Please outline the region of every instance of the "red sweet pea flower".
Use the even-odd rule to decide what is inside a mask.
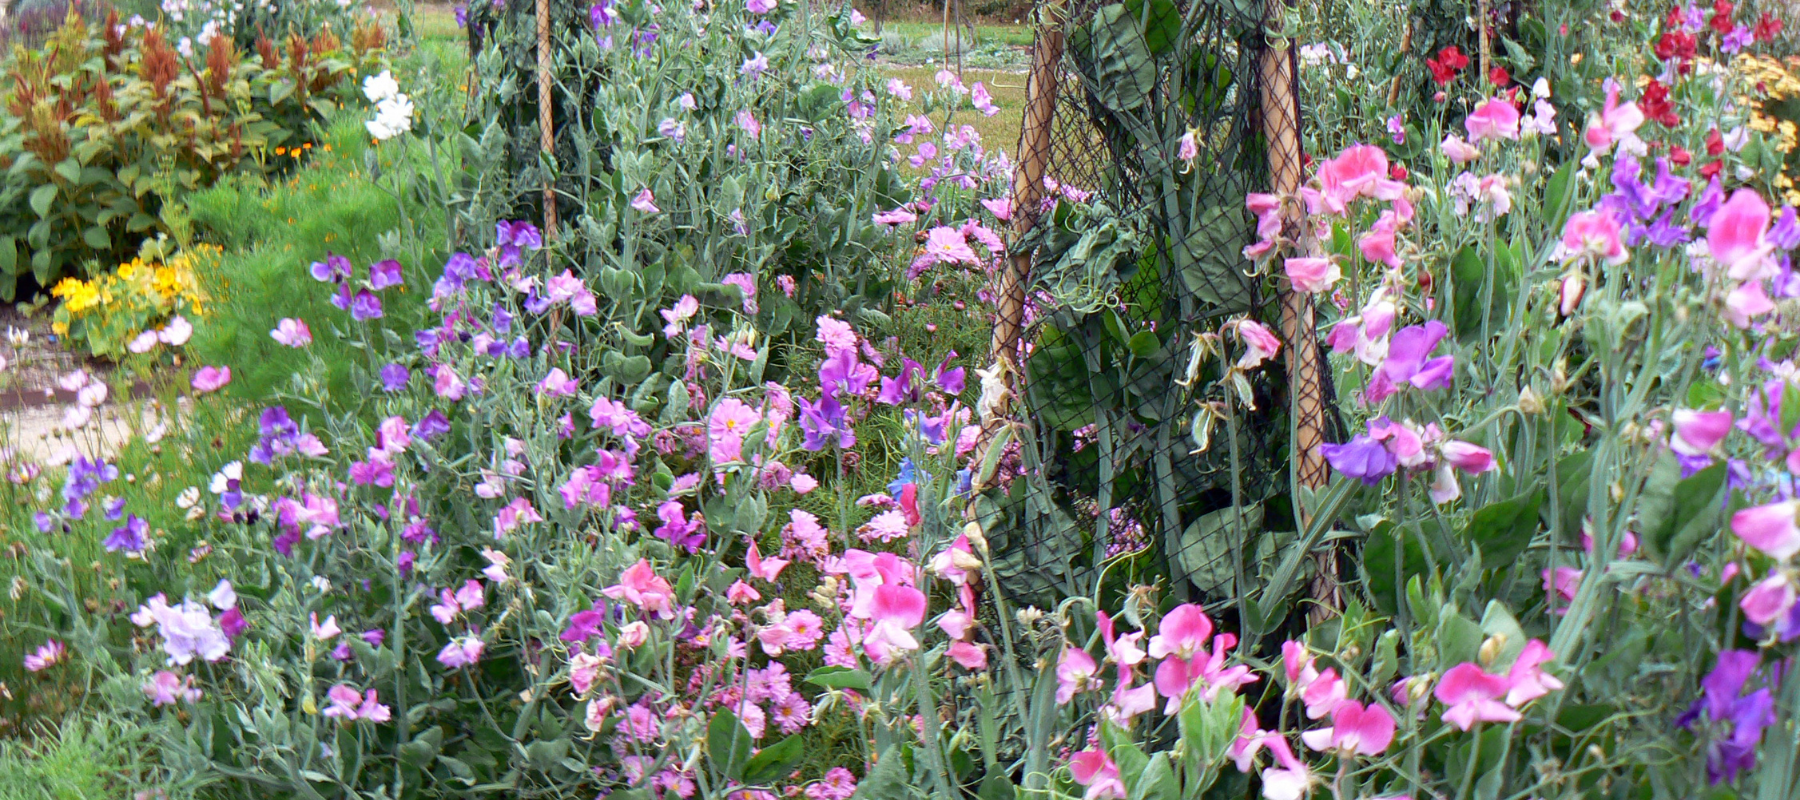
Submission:
[[[1673,110],[1668,87],[1653,78],[1645,88],[1643,94],[1637,104],[1647,119],[1656,121],[1672,129],[1680,124],[1680,118]]]
[[[1498,87],[1504,87],[1511,83],[1511,77],[1508,71],[1502,66],[1495,66],[1489,71],[1488,78],[1489,82]]]
[[[1756,24],[1754,30],[1754,36],[1757,41],[1764,42],[1770,41],[1783,30],[1783,22],[1779,19],[1772,18],[1768,12],[1764,12]]]
[[[1699,173],[1702,178],[1706,179],[1710,179],[1720,173],[1722,169],[1722,161],[1718,160],[1714,160],[1700,167]]]
[[[1692,158],[1691,153],[1684,148],[1678,145],[1671,145],[1669,159],[1675,164],[1679,166],[1685,166],[1691,163]]]
[[[1470,60],[1455,46],[1449,46],[1442,49],[1435,58],[1428,58],[1426,63],[1431,73],[1433,81],[1440,86],[1446,86],[1455,80],[1460,71],[1468,66]]]
[[[1709,22],[1709,26],[1722,35],[1728,34],[1735,28],[1731,18],[1735,6],[1728,0],[1715,0],[1713,6],[1714,14]]]
[[[1724,151],[1724,145],[1721,134],[1716,127],[1708,130],[1705,141],[1707,155],[1716,157],[1721,155]]]

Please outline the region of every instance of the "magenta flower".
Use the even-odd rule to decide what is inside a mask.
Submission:
[[[352,319],[359,322],[383,317],[384,313],[381,302],[373,293],[367,290],[361,290],[352,299],[349,310]]]
[[[328,690],[327,695],[330,704],[321,712],[322,716],[329,718],[339,718],[346,721],[363,720],[379,723],[391,720],[391,708],[377,702],[377,692],[372,689],[367,691],[366,695],[347,684],[340,683]]]
[[[1083,800],[1122,800],[1128,795],[1117,766],[1103,750],[1090,749],[1078,752],[1070,757],[1069,766],[1074,782],[1086,787]]]
[[[1187,659],[1203,653],[1214,628],[1213,624],[1201,606],[1189,603],[1178,606],[1165,615],[1159,623],[1158,633],[1150,639],[1148,651],[1150,657],[1160,659],[1171,656]]]
[[[1520,115],[1516,107],[1509,101],[1499,98],[1490,98],[1480,105],[1465,118],[1465,127],[1468,132],[1471,143],[1478,143],[1485,140],[1501,138],[1517,140],[1519,136]]]
[[[495,539],[502,539],[505,535],[518,529],[521,524],[543,522],[542,518],[527,498],[517,497],[500,509],[495,518],[494,523]]]
[[[855,397],[861,395],[879,374],[874,366],[861,363],[855,349],[842,347],[831,352],[819,369],[818,375],[823,395],[828,398],[842,396]]]
[[[202,695],[201,690],[194,685],[194,678],[190,675],[185,678],[167,670],[159,670],[141,686],[142,691],[151,701],[153,707],[176,704],[179,700],[191,704],[198,701]]]
[[[1306,745],[1315,751],[1334,751],[1344,756],[1356,755],[1375,756],[1385,751],[1394,737],[1396,725],[1392,715],[1381,705],[1372,703],[1366,707],[1354,700],[1344,700],[1336,705],[1331,714],[1332,726],[1303,732],[1300,737]]]
[[[1797,597],[1795,588],[1787,576],[1775,568],[1768,577],[1754,584],[1741,598],[1739,604],[1749,622],[1759,626],[1767,626],[1771,623],[1786,616],[1795,606]]]
[[[1285,259],[1284,270],[1295,290],[1310,293],[1329,292],[1333,286],[1341,277],[1341,269],[1329,258],[1296,257]],[[1392,240],[1390,233],[1388,246],[1391,254]]]
[[[1612,265],[1624,263],[1630,256],[1620,239],[1621,226],[1617,218],[1606,209],[1573,214],[1565,224],[1562,240],[1562,248],[1569,257],[1597,257]]]
[[[980,265],[980,259],[968,245],[966,237],[957,229],[944,226],[936,226],[928,232],[923,255],[935,263],[961,263],[971,265]]]
[[[486,644],[477,636],[469,635],[452,639],[437,655],[436,659],[447,668],[457,669],[478,663]]]
[[[721,284],[738,287],[743,297],[742,311],[747,314],[754,314],[758,312],[759,308],[757,301],[758,289],[755,275],[747,273],[732,273],[722,276]]]
[[[278,322],[277,327],[270,332],[271,337],[281,345],[294,348],[302,348],[308,346],[312,341],[310,330],[303,320],[291,318],[284,318]]]
[[[875,213],[872,217],[872,221],[876,224],[889,226],[891,228],[914,223],[918,216],[903,206],[887,211]]]
[[[1774,247],[1766,238],[1771,219],[1771,211],[1765,201],[1752,189],[1740,188],[1721,206],[1708,223],[1707,243],[1712,257],[1735,280],[1756,280],[1766,277],[1766,257]]]
[[[618,583],[603,589],[601,594],[614,599],[621,599],[638,607],[648,613],[653,613],[664,619],[672,619],[674,615],[672,586],[657,574],[646,559],[641,559],[621,573]]]
[[[911,631],[921,624],[927,609],[927,598],[918,589],[908,586],[885,583],[874,588],[872,602],[869,609],[869,619],[874,623],[864,639],[865,649],[873,659],[881,660],[888,647],[915,651],[920,645]]]
[[[1382,200],[1394,200],[1400,197],[1405,188],[1403,184],[1388,177],[1389,163],[1385,152],[1373,145],[1354,145],[1347,148],[1336,157],[1322,162],[1318,168],[1319,190],[1304,188],[1301,193],[1311,207],[1318,206],[1331,213],[1340,215],[1347,214],[1347,204],[1358,197],[1369,197]]]
[[[1482,154],[1479,149],[1452,133],[1446,135],[1445,139],[1440,143],[1440,149],[1448,160],[1453,164],[1460,165],[1468,163],[1478,158]]]
[[[660,209],[654,204],[654,198],[650,189],[646,188],[640,191],[630,202],[630,206],[641,213],[650,214],[660,213]]]
[[[1609,151],[1614,143],[1632,134],[1644,122],[1645,116],[1635,103],[1619,104],[1619,87],[1615,84],[1608,86],[1603,109],[1599,112],[1590,115],[1583,137],[1592,152],[1601,153]]]
[[[1507,704],[1515,708],[1549,693],[1564,688],[1563,682],[1543,670],[1542,665],[1553,660],[1555,655],[1541,640],[1533,639],[1528,642],[1509,670],[1507,678],[1511,685],[1505,698]]]
[[[59,640],[51,639],[31,653],[26,655],[23,660],[25,669],[30,672],[38,672],[60,663],[65,658],[66,648]]]
[[[1178,140],[1176,158],[1182,161],[1191,163],[1198,155],[1195,129],[1190,128],[1184,132],[1183,136]],[[981,90],[981,84],[977,83],[976,88]]]
[[[1242,319],[1236,326],[1237,335],[1246,348],[1245,352],[1236,363],[1237,368],[1248,370],[1254,369],[1278,353],[1282,343],[1266,326],[1249,319]]]
[[[1749,545],[1777,560],[1786,561],[1800,550],[1800,525],[1796,525],[1796,514],[1800,512],[1800,501],[1783,501],[1740,510],[1733,515],[1730,525],[1733,533]]]
[[[191,380],[191,385],[195,392],[202,394],[210,393],[218,390],[229,384],[231,377],[231,367],[203,366],[194,373]]]
[[[720,464],[742,460],[741,447],[745,434],[763,418],[753,407],[736,398],[725,398],[713,409],[708,421],[709,455],[715,464]]]
[[[1672,422],[1675,432],[1670,441],[1670,448],[1681,455],[1704,456],[1714,449],[1730,431],[1734,421],[1732,412],[1728,410],[1706,412],[1679,408],[1672,414]]]
[[[1489,674],[1473,663],[1465,662],[1450,669],[1439,681],[1433,695],[1448,707],[1441,719],[1467,732],[1478,722],[1512,722],[1522,718],[1521,714],[1500,700],[1513,688],[1506,678]]]
[[[557,367],[552,369],[538,384],[536,389],[541,396],[571,396],[575,394],[579,387],[578,383],[567,375],[561,368]]]

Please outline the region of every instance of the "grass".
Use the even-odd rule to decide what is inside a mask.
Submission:
[[[980,133],[983,145],[988,150],[1003,149],[1011,156],[1016,156],[1025,103],[1025,74],[986,69],[964,69],[961,77],[967,86],[981,81],[993,96],[1000,113],[990,118],[969,110],[958,112],[953,121],[956,125],[971,125]],[[934,78],[939,68],[931,66],[886,65],[880,68],[890,77],[898,78],[913,86],[916,92],[935,87]],[[922,111],[915,99],[913,112]]]
[[[0,800],[85,800],[126,797],[126,780],[135,734],[115,723],[98,720],[89,722],[71,721],[50,735],[39,737],[36,741],[0,740]]]

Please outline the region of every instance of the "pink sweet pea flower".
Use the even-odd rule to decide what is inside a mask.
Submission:
[[[1712,258],[1735,280],[1753,280],[1767,277],[1766,257],[1775,247],[1765,239],[1771,218],[1770,208],[1759,194],[1752,189],[1740,188],[1719,208],[1708,224],[1707,242]]]
[[[1768,296],[1760,280],[1750,280],[1739,285],[1727,294],[1724,318],[1734,326],[1740,329],[1748,328],[1752,320],[1774,310],[1776,306]]]
[[[436,659],[447,668],[456,669],[477,663],[485,647],[485,642],[475,635],[454,638],[437,654]]]
[[[1269,734],[1263,738],[1278,764],[1264,770],[1261,775],[1263,783],[1262,793],[1265,800],[1300,800],[1308,795],[1318,779],[1311,772],[1308,766],[1294,755],[1286,739],[1278,734]]]
[[[1485,140],[1500,138],[1517,140],[1519,138],[1520,114],[1512,102],[1499,98],[1489,98],[1466,117],[1465,125],[1472,143],[1478,143]]]
[[[1450,669],[1439,681],[1433,695],[1448,707],[1442,716],[1443,720],[1466,732],[1479,722],[1512,722],[1522,718],[1521,714],[1500,700],[1513,688],[1507,679],[1487,673],[1476,664],[1465,662]]]
[[[1445,138],[1440,145],[1440,149],[1451,163],[1458,165],[1465,164],[1479,158],[1481,151],[1469,143],[1454,134],[1447,134]]]
[[[1796,514],[1800,512],[1800,501],[1785,501],[1744,509],[1735,513],[1731,520],[1731,528],[1734,534],[1751,546],[1777,560],[1786,561],[1800,550],[1800,525],[1796,525]]]
[[[1295,290],[1310,293],[1328,292],[1342,276],[1340,268],[1329,258],[1318,257],[1316,258],[1289,258],[1285,260],[1284,270]]]
[[[309,327],[303,320],[292,318],[283,318],[271,332],[271,337],[280,344],[294,348],[302,348],[311,344],[312,338]]]
[[[947,654],[963,668],[972,671],[981,671],[987,668],[987,652],[982,646],[966,641],[955,641],[949,646]]]
[[[1769,577],[1756,583],[1744,594],[1739,603],[1748,621],[1760,626],[1765,626],[1787,615],[1796,602],[1796,590],[1787,577],[1778,570],[1773,570]]]
[[[1732,412],[1725,410],[1708,412],[1685,409],[1678,409],[1671,415],[1675,433],[1670,440],[1670,448],[1681,455],[1696,456],[1705,455],[1716,447],[1730,431],[1734,420]]]
[[[1510,669],[1506,678],[1511,685],[1505,698],[1506,704],[1515,708],[1549,693],[1564,688],[1564,683],[1555,677],[1543,671],[1542,665],[1553,660],[1556,655],[1540,640],[1532,639],[1526,645]]]
[[[1102,750],[1090,749],[1075,753],[1070,759],[1069,766],[1074,782],[1086,787],[1083,800],[1122,800],[1127,796],[1126,789],[1121,779],[1117,765]]]
[[[1354,700],[1343,700],[1331,711],[1332,726],[1301,733],[1302,742],[1315,751],[1335,751],[1345,756],[1354,755],[1375,756],[1386,750],[1394,737],[1396,726],[1392,715],[1381,705],[1373,703],[1366,707]]]
[[[1321,719],[1347,699],[1348,688],[1345,682],[1339,677],[1334,668],[1326,668],[1301,692],[1301,699],[1305,707],[1306,716],[1310,719]]]
[[[1646,118],[1634,103],[1618,104],[1619,87],[1614,85],[1608,88],[1603,110],[1590,116],[1583,137],[1590,150],[1597,153],[1609,151],[1615,142],[1634,132]]]
[[[1440,449],[1443,456],[1449,464],[1470,474],[1480,474],[1495,469],[1495,462],[1491,451],[1479,446],[1459,440],[1451,440],[1444,443]]]
[[[1319,197],[1325,209],[1339,215],[1346,214],[1348,202],[1362,195],[1390,201],[1402,193],[1405,185],[1388,178],[1389,165],[1386,154],[1381,148],[1371,145],[1352,145],[1334,158],[1321,163],[1318,172],[1320,184]]]
[[[663,619],[674,619],[672,586],[657,574],[646,559],[641,559],[621,573],[619,583],[602,589],[602,594],[612,599],[622,599],[648,612],[655,613]]]
[[[874,587],[870,615],[873,625],[865,640],[865,650],[873,659],[890,647],[905,650],[916,650],[920,646],[912,632],[922,621],[927,609],[927,600],[924,594],[914,587],[886,583]]]
[[[1277,354],[1280,350],[1281,342],[1266,326],[1248,319],[1242,319],[1237,326],[1237,333],[1247,350],[1235,365],[1242,369],[1254,369]]]
[[[231,380],[231,372],[230,367],[203,366],[192,375],[191,386],[197,394],[204,394],[214,392],[229,384]]]
[[[646,188],[640,191],[629,204],[632,208],[642,213],[649,214],[659,213],[660,209],[654,204],[654,198],[650,189]]]
[[[1056,703],[1060,706],[1070,702],[1075,694],[1098,688],[1098,665],[1091,655],[1084,651],[1073,647],[1066,647],[1060,656],[1056,669],[1057,684]]]
[[[1609,264],[1616,265],[1624,263],[1630,256],[1620,239],[1621,225],[1610,211],[1596,210],[1573,214],[1565,224],[1562,240],[1562,247],[1570,257],[1593,256],[1603,259]]]
[[[1176,607],[1163,617],[1159,625],[1158,632],[1150,641],[1148,652],[1152,658],[1162,659],[1172,656],[1184,659],[1190,659],[1205,652],[1205,648],[1214,628],[1213,624],[1200,605],[1188,603]]]
[[[567,375],[560,367],[553,368],[537,386],[538,393],[542,396],[571,396],[575,394],[579,387],[578,383]]]

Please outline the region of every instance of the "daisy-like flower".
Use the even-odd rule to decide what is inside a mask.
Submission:
[[[66,649],[62,642],[51,639],[31,653],[24,657],[24,666],[28,672],[38,672],[60,663],[65,659]]]

